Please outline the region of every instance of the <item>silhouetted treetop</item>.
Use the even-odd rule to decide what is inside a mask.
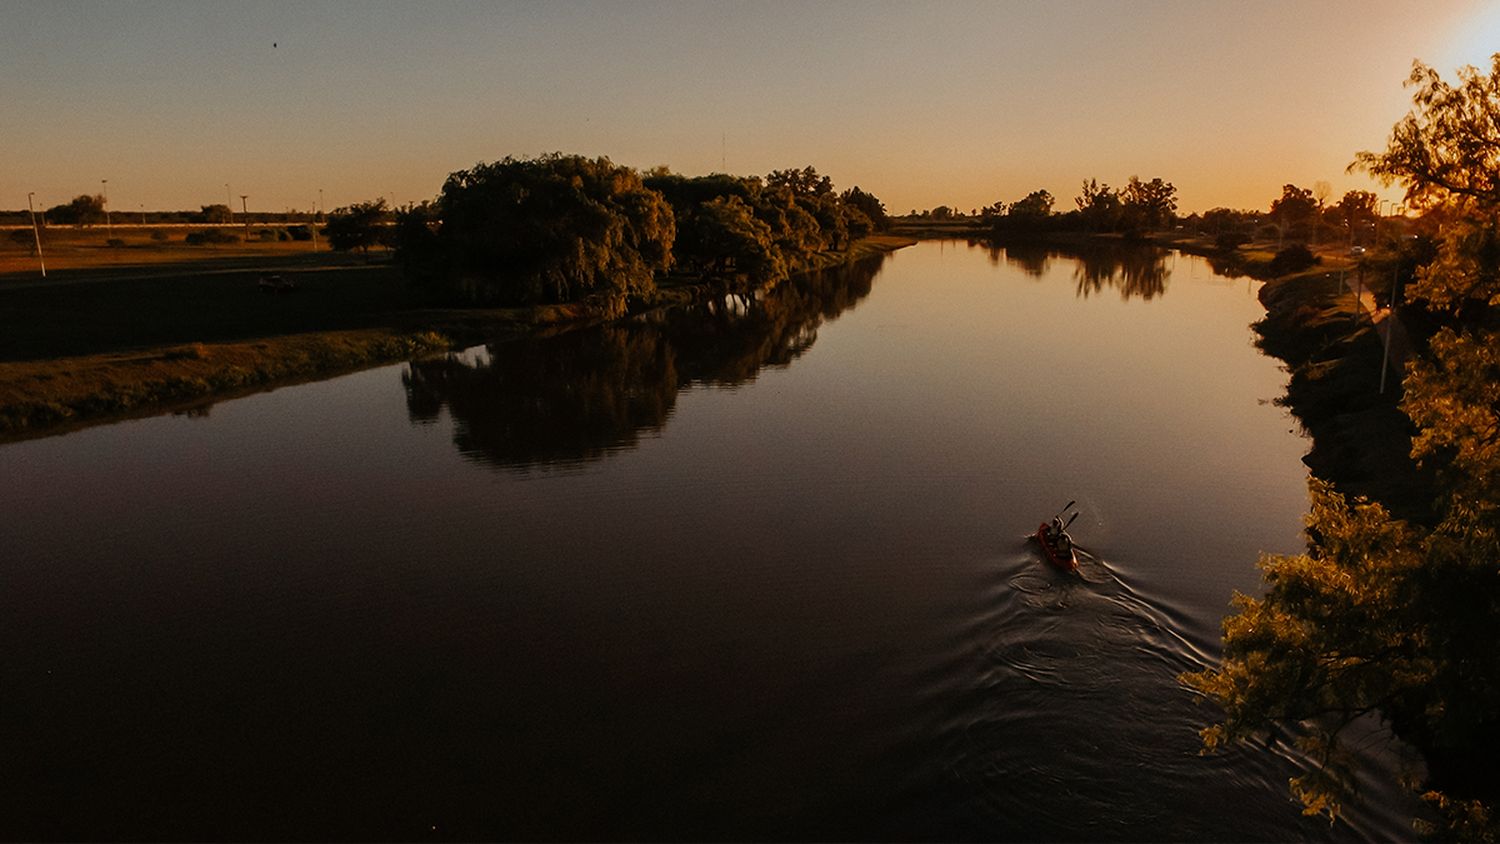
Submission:
[[[788,189],[796,196],[813,196],[831,193],[834,189],[831,179],[826,176],[820,176],[812,165],[799,169],[776,170],[767,175],[765,182],[767,187],[776,188],[783,187]]]
[[[331,248],[341,251],[349,251],[357,248],[366,253],[372,245],[390,244],[390,234],[386,225],[393,218],[384,198],[373,201],[362,202],[339,208],[330,215],[325,229]]]
[[[103,195],[79,195],[69,202],[47,209],[45,216],[50,223],[69,225],[92,225],[105,220],[104,201]]]
[[[509,158],[451,174],[438,201],[442,221],[431,249],[442,263],[437,274],[472,302],[527,303],[567,301],[599,291],[617,296],[654,289],[654,273],[670,267],[676,223],[670,206],[660,194],[645,187],[635,170],[614,164],[608,159],[552,154],[533,159]]]
[[[1359,151],[1349,169],[1364,169],[1388,184],[1399,180],[1406,186],[1406,201],[1422,207],[1447,198],[1468,197],[1492,206],[1500,206],[1500,53],[1494,54],[1488,76],[1472,66],[1459,69],[1457,86],[1443,81],[1435,69],[1417,61],[1406,84],[1417,87],[1413,97],[1415,109],[1394,126],[1385,152]]]

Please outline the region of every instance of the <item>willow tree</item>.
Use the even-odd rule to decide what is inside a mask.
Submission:
[[[1350,783],[1339,740],[1345,726],[1364,713],[1380,713],[1425,755],[1428,765],[1427,797],[1441,821],[1428,831],[1442,838],[1494,841],[1500,834],[1492,809],[1500,792],[1494,757],[1500,749],[1500,661],[1492,651],[1500,623],[1500,318],[1500,60],[1496,55],[1489,75],[1465,67],[1452,86],[1419,62],[1412,72],[1414,110],[1396,124],[1385,152],[1360,152],[1352,166],[1405,186],[1407,201],[1443,219],[1436,258],[1419,270],[1410,295],[1441,326],[1405,378],[1402,409],[1414,422],[1413,457],[1433,472],[1436,518],[1426,525],[1407,525],[1369,501],[1348,501],[1316,482],[1306,554],[1263,559],[1268,592],[1260,598],[1237,596],[1240,612],[1225,621],[1225,657],[1221,668],[1184,676],[1185,683],[1221,706],[1225,719],[1202,733],[1208,748],[1259,733],[1293,728],[1319,765],[1292,784],[1308,811],[1336,815]]]
[[[688,267],[709,276],[741,278],[755,286],[773,284],[787,278],[788,268],[769,225],[755,217],[754,209],[737,196],[716,198],[692,208],[682,220],[677,254]]]
[[[669,269],[676,226],[671,208],[661,195],[645,187],[635,170],[601,159],[553,154],[533,159],[508,158],[450,174],[438,199],[435,241],[425,245],[437,266],[418,274],[443,281],[467,300],[482,303],[532,303],[569,301],[600,293],[616,297],[653,290],[655,273]]]

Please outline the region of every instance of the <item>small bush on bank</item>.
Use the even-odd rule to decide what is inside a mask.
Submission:
[[[205,231],[191,232],[185,236],[184,242],[190,245],[205,245],[238,243],[240,239],[239,235],[232,234],[215,229],[203,230]]]
[[[288,226],[284,231],[290,240],[299,242],[310,241],[313,235],[312,230],[309,226],[303,225]]]
[[[1218,250],[1222,252],[1232,252],[1238,249],[1242,245],[1247,242],[1249,238],[1245,234],[1238,232],[1222,232],[1215,237],[1215,245]]]
[[[151,232],[150,237],[153,241],[160,242],[165,242],[169,240],[169,236],[166,231],[157,229]]]
[[[108,238],[105,245],[110,248],[122,248],[126,245],[124,240],[119,238]]]
[[[1306,269],[1318,263],[1319,259],[1308,247],[1302,244],[1294,244],[1284,248],[1278,252],[1269,264],[1269,268],[1273,274],[1279,276]]]

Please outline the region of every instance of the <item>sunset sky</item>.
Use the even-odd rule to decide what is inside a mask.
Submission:
[[[1435,65],[1446,77],[1500,49],[1500,4],[1473,2],[902,2],[603,2],[599,3],[199,2],[74,3],[0,0],[0,78],[4,78],[4,131],[0,145],[0,209],[25,208],[28,191],[45,207],[108,186],[111,209],[190,209],[247,193],[250,210],[309,209],[323,190],[327,208],[381,196],[403,203],[435,196],[448,173],[484,161],[556,151],[602,156],[639,168],[665,163],[677,172],[754,174],[811,164],[842,188],[858,185],[882,198],[893,214],[945,204],[966,210],[1046,187],[1065,210],[1085,177],[1120,185],[1132,174],[1174,182],[1183,213],[1218,206],[1265,208],[1285,183],[1329,182],[1335,195],[1373,183],[1343,170],[1358,150],[1383,148],[1391,127],[1411,106],[1404,82],[1414,58]]]

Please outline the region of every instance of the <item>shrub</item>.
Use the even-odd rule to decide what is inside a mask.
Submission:
[[[153,241],[161,242],[165,242],[170,238],[166,231],[158,229],[151,232],[150,237]]]
[[[222,244],[236,243],[240,240],[239,236],[215,229],[188,233],[184,239],[188,245]]]
[[[1243,233],[1226,231],[1218,234],[1215,240],[1215,245],[1218,250],[1222,252],[1231,252],[1235,250],[1250,239]]]
[[[1278,252],[1269,264],[1270,271],[1277,276],[1299,271],[1315,265],[1320,260],[1304,244],[1294,244],[1284,248]]]
[[[670,268],[675,230],[673,211],[662,195],[645,187],[636,171],[599,159],[553,154],[529,160],[511,158],[451,174],[442,189],[440,226],[435,233],[418,218],[398,226],[407,255],[400,260],[418,278],[442,278],[459,294],[477,303],[514,304],[575,301],[597,292],[620,297],[654,290],[654,273]]]
[[[286,228],[285,232],[290,240],[295,241],[310,241],[313,235],[311,227],[304,225],[294,225]]]
[[[105,245],[110,248],[122,248],[126,245],[124,240],[119,238],[108,238]]]

